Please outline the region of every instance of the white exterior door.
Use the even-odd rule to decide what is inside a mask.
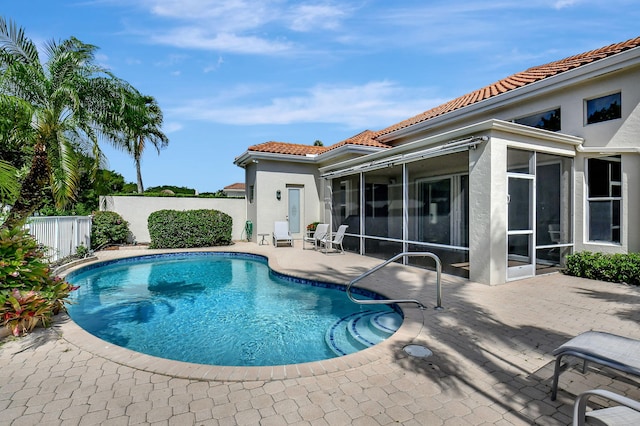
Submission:
[[[508,174],[508,222],[507,237],[508,241],[507,258],[507,279],[510,280],[527,277],[534,276],[535,272],[534,229],[534,211],[535,203],[534,196],[535,192],[534,187],[535,178],[531,175],[519,174]]]
[[[301,188],[288,188],[288,213],[289,229],[292,235],[299,237],[302,231],[302,226],[301,222],[302,218],[301,209],[302,192]]]

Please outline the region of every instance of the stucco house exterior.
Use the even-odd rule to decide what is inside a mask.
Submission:
[[[333,231],[341,224],[348,224],[345,250],[386,259],[403,251],[430,251],[441,257],[444,272],[460,275],[481,283],[497,284],[555,270],[569,252],[586,250],[613,253],[640,252],[640,37],[525,70],[379,131],[366,131],[330,146],[320,147],[270,141],[250,147],[234,161],[245,170],[247,217],[254,223],[255,233],[271,233],[275,220],[288,220],[294,238],[302,238],[306,224],[316,221],[331,223]],[[420,258],[408,258],[408,263],[421,263]]]

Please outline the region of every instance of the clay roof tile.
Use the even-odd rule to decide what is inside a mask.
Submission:
[[[611,56],[626,50],[640,47],[640,36],[623,42],[614,44],[546,64],[533,67],[505,78],[490,85],[460,97],[379,131],[377,135],[383,135],[423,122],[441,115],[473,104],[478,102],[539,81]]]
[[[247,151],[281,154],[304,156],[316,154],[319,154],[327,150],[327,147],[298,144],[269,141],[261,144],[250,146]]]

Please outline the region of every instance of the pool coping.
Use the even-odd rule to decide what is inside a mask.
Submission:
[[[350,369],[388,358],[397,358],[404,346],[411,344],[420,344],[420,335],[424,322],[424,313],[419,307],[402,306],[403,322],[399,329],[391,336],[379,344],[355,353],[329,359],[304,363],[269,366],[222,366],[192,363],[167,359],[141,353],[105,341],[84,330],[66,314],[60,314],[56,321],[56,329],[61,338],[79,348],[118,364],[144,371],[184,379],[214,381],[265,381],[317,376]],[[61,269],[60,273],[64,276],[80,268],[105,261],[97,258],[68,268]],[[280,274],[303,279],[312,279],[294,275],[280,270],[272,256],[265,255],[272,270]],[[209,251],[210,250],[187,250],[165,251],[156,254]],[[121,259],[140,256],[140,253],[122,253]],[[250,255],[257,254],[246,251]]]

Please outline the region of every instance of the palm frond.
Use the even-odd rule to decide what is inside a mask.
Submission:
[[[6,161],[0,160],[0,203],[11,203],[19,193],[20,186],[17,177],[18,170],[12,165]]]
[[[58,139],[58,152],[55,158],[50,158],[51,183],[55,203],[57,208],[63,208],[71,200],[75,199],[80,177],[77,153],[74,151],[73,147],[65,137],[60,136]]]
[[[7,52],[10,55],[4,58],[22,62],[34,66],[39,66],[40,62],[38,52],[35,45],[25,34],[23,29],[10,20],[8,21],[4,18],[0,16],[0,50]]]

